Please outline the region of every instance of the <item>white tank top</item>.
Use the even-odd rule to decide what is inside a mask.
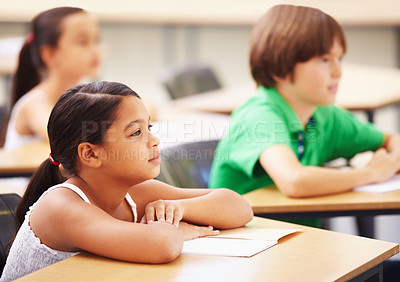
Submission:
[[[75,185],[67,183],[63,183],[51,187],[31,206],[27,212],[23,223],[20,228],[12,245],[1,277],[0,282],[12,281],[28,274],[65,259],[80,253],[78,252],[68,252],[55,250],[41,243],[39,238],[37,238],[31,229],[29,224],[30,214],[42,197],[50,191],[60,187],[65,187],[71,189],[76,193],[86,202],[90,204],[90,202],[86,195]],[[128,193],[125,198],[131,207],[134,217],[134,222],[137,222],[137,216],[136,205]]]
[[[45,101],[46,97],[46,93],[40,90],[31,90],[19,99],[13,107],[8,125],[5,142],[4,149],[10,149],[15,148],[31,143],[40,141],[41,137],[37,135],[22,135],[17,132],[15,127],[16,123],[16,118],[22,106],[26,104],[32,97]]]

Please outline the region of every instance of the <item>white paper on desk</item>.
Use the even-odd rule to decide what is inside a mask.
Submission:
[[[207,237],[203,237],[184,242],[182,253],[183,254],[209,255],[222,256],[247,257],[250,257],[272,246],[277,244],[277,241],[252,240],[246,239],[218,238]]]
[[[354,191],[360,192],[375,193],[384,193],[393,191],[398,190],[400,190],[400,174],[395,175],[385,182],[377,184],[366,185],[355,188]]]
[[[216,236],[199,238],[184,242],[182,254],[212,255],[221,256],[250,257],[277,244],[279,239],[294,232],[302,231],[299,229],[282,229],[244,228],[221,231],[222,232]]]

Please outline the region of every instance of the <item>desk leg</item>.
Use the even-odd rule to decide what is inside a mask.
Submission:
[[[351,282],[362,282],[360,281],[367,282],[375,282],[373,281],[379,282],[383,282],[383,265],[382,263],[368,270],[354,278],[348,281]]]
[[[374,238],[374,217],[372,216],[357,216],[356,219],[358,231],[359,235],[364,237],[373,238]]]
[[[368,122],[373,123],[374,123],[374,111],[372,110],[368,110],[364,112],[366,113]]]
[[[374,238],[374,218],[372,217],[362,217],[358,216],[360,217],[356,217],[357,224],[359,235],[365,237]],[[373,123],[374,123],[374,111],[372,110],[369,110],[365,111],[367,116],[368,122]]]

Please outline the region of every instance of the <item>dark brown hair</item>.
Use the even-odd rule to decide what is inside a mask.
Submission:
[[[337,39],[342,46],[344,51],[346,50],[346,42],[343,30],[339,24],[330,16],[317,9],[308,7],[288,5],[277,5],[268,10],[254,27],[252,32],[250,44],[250,66],[253,77],[257,84],[267,87],[271,87],[275,86],[275,82],[274,77],[278,77],[283,78],[292,73],[296,64],[300,62],[304,62],[316,56],[327,54],[333,45],[334,40]]]
[[[37,15],[31,22],[30,32],[20,52],[18,66],[13,80],[11,102],[11,107],[13,107],[18,100],[41,81],[41,74],[46,68],[40,55],[40,51],[41,47],[46,45],[49,46],[56,47],[62,32],[62,23],[65,17],[75,13],[79,13],[86,12],[82,9],[73,7],[58,7],[43,12]]]
[[[47,158],[34,173],[22,198],[17,209],[16,216],[16,223],[18,230],[24,220],[25,215],[31,205],[36,202],[43,193],[50,187],[63,182],[69,177],[77,174],[77,149],[79,144],[83,142],[88,142],[92,144],[102,144],[106,131],[112,124],[115,119],[115,115],[124,96],[134,96],[140,98],[137,93],[124,84],[113,82],[103,82],[105,81],[86,84],[81,84],[66,91],[57,102],[52,111],[48,123],[48,131],[51,153],[54,160],[61,163],[64,173],[62,174],[58,166],[53,165]]]

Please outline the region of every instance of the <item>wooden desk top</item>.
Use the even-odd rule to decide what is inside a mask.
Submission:
[[[189,255],[182,255],[174,261],[170,263],[158,265],[127,263],[108,259],[88,254],[81,254],[63,261],[21,278],[19,281],[128,281],[133,279],[137,281],[266,281],[266,277],[270,281],[346,281],[381,263],[385,260],[399,252],[398,244],[344,234],[266,219],[256,218],[247,227],[252,228],[300,228],[304,232],[299,232],[280,239],[278,244],[250,258]]]
[[[123,23],[171,24],[220,25],[253,25],[268,8],[279,3],[286,4],[305,5],[318,8],[331,15],[343,25],[378,25],[393,26],[400,25],[400,1],[392,0],[368,1],[350,0],[338,2],[334,0],[285,0],[281,1],[269,0],[250,0],[246,1],[232,0],[211,0],[193,1],[171,0],[167,3],[162,0],[149,0],[145,1],[135,0],[114,0],[111,6],[108,2],[92,0],[81,1],[77,0],[69,0],[68,5],[81,7],[98,16],[102,22]],[[20,1],[0,1],[0,21],[30,21],[33,16],[46,9],[59,6],[60,2],[42,1],[18,0]]]
[[[379,194],[356,192],[350,192],[342,193],[326,196],[301,199],[288,198],[275,187],[271,186],[266,188],[261,188],[245,194],[242,196],[251,204],[254,213],[276,213],[299,212],[314,212],[337,211],[378,210],[400,209],[400,190]]]
[[[390,105],[400,103],[400,69],[362,65],[348,64],[343,64],[343,73],[336,100],[337,105],[352,110],[373,110]],[[256,94],[256,87],[254,83],[247,85],[241,85],[237,87],[224,88],[186,97],[171,101],[171,106],[177,108],[183,108],[195,110],[229,114],[234,110],[244,104],[248,99]]]
[[[9,150],[0,149],[0,174],[16,174],[31,173],[47,158],[50,151],[48,144],[44,143],[33,143],[20,148]]]

